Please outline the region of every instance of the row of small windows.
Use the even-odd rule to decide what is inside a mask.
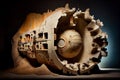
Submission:
[[[19,41],[18,41],[18,46],[20,51],[24,51],[24,50],[31,50],[32,52],[33,48],[35,48],[35,50],[43,50],[44,49],[45,50],[45,49],[48,49],[48,45],[47,42],[44,42],[44,43],[40,41],[39,40],[44,40],[44,39],[48,39],[48,32],[45,32],[44,33],[42,32],[42,33],[38,33],[38,36],[36,37],[36,31],[33,31],[33,34],[25,34],[25,37],[23,38],[21,35]],[[37,40],[38,40],[38,41]]]

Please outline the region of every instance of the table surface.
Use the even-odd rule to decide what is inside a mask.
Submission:
[[[29,74],[30,75],[26,74],[27,75],[23,74],[25,75],[21,74],[10,73],[8,72],[9,73],[5,72],[0,72],[0,78],[16,79],[42,79],[40,78],[45,79],[95,79],[93,78],[98,79],[105,78],[103,79],[107,78],[105,79],[110,78],[120,78],[120,69],[112,68],[101,68],[100,71],[101,69],[100,73],[87,75],[81,75],[73,76],[59,75],[50,75],[46,74],[48,75],[43,75]]]

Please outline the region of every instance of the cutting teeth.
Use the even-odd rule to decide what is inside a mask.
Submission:
[[[61,8],[54,11],[53,12],[49,11],[46,13],[37,17],[37,19],[32,19],[35,18],[36,18],[36,16],[31,18],[31,17],[27,19],[27,20],[31,19],[30,20],[31,23],[28,22],[30,21],[26,21],[23,26],[25,27],[25,29],[22,26],[19,31],[19,37],[18,37],[16,42],[19,42],[14,44],[15,50],[13,48],[13,51],[15,55],[16,53],[15,51],[25,56],[28,58],[37,60],[39,63],[48,65],[52,67],[52,69],[62,70],[63,74],[78,75],[86,73],[91,73],[90,70],[102,60],[100,59],[104,56],[107,56],[107,49],[105,48],[108,44],[107,38],[108,38],[107,34],[106,33],[102,31],[101,27],[103,26],[103,21],[102,23],[99,19],[97,20],[94,19],[94,16],[91,16],[89,12],[89,8],[84,11],[79,10],[75,11],[75,8],[69,9],[68,5],[67,4],[65,8]],[[34,29],[29,26],[29,25],[33,24]],[[27,30],[26,25],[29,28],[28,31],[23,31],[26,30]],[[37,22],[39,24],[36,26]],[[18,34],[14,35],[17,36],[18,36]],[[17,47],[16,45],[17,43]]]
[[[70,75],[77,75],[86,73],[90,73],[90,69],[88,69],[96,64],[92,63],[94,62],[92,61],[91,60],[85,63],[67,63],[67,60],[62,61],[60,62],[64,65],[63,68],[63,73],[67,75],[67,74]]]

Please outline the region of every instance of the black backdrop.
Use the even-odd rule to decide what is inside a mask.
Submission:
[[[108,53],[109,51],[108,57],[104,58],[103,59],[101,64],[99,65],[102,67],[108,67],[112,68],[117,67],[115,68],[120,68],[120,43],[119,39],[120,37],[119,32],[120,28],[119,24],[120,18],[119,13],[120,15],[119,8],[119,0],[18,0],[14,1],[10,0],[10,1],[5,0],[2,2],[0,2],[0,40],[0,70],[4,70],[13,67],[13,62],[11,54],[11,40],[13,36],[17,31],[20,27],[24,21],[26,17],[26,15],[33,12],[38,13],[42,13],[47,11],[48,9],[53,10],[59,7],[61,7],[65,6],[66,3],[70,3],[69,4],[71,8],[74,7],[78,8],[83,11],[85,11],[86,8],[90,8],[90,10],[91,14],[95,16],[96,20],[97,19],[99,18],[104,24],[103,31],[107,32],[109,36],[108,40],[109,42],[108,49]]]

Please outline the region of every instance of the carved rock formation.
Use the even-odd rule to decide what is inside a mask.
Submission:
[[[100,29],[103,25],[103,24],[100,20],[96,20],[93,18],[95,17],[90,15],[89,10],[90,9],[86,9],[84,12],[80,10],[75,10],[75,8],[70,9],[67,5],[65,8],[59,8],[54,11],[48,11],[48,12],[41,15],[41,14],[32,13],[27,16],[26,20],[21,27],[18,32],[14,35],[13,39],[12,50],[12,54],[15,66],[21,66],[23,65],[19,62],[23,59],[27,59],[26,63],[29,63],[34,67],[40,66],[40,64],[44,64],[47,65],[50,70],[57,73],[69,74],[76,75],[80,74],[91,73],[92,69],[100,62],[102,57],[107,55],[106,47],[108,43],[107,40],[107,34]]]

